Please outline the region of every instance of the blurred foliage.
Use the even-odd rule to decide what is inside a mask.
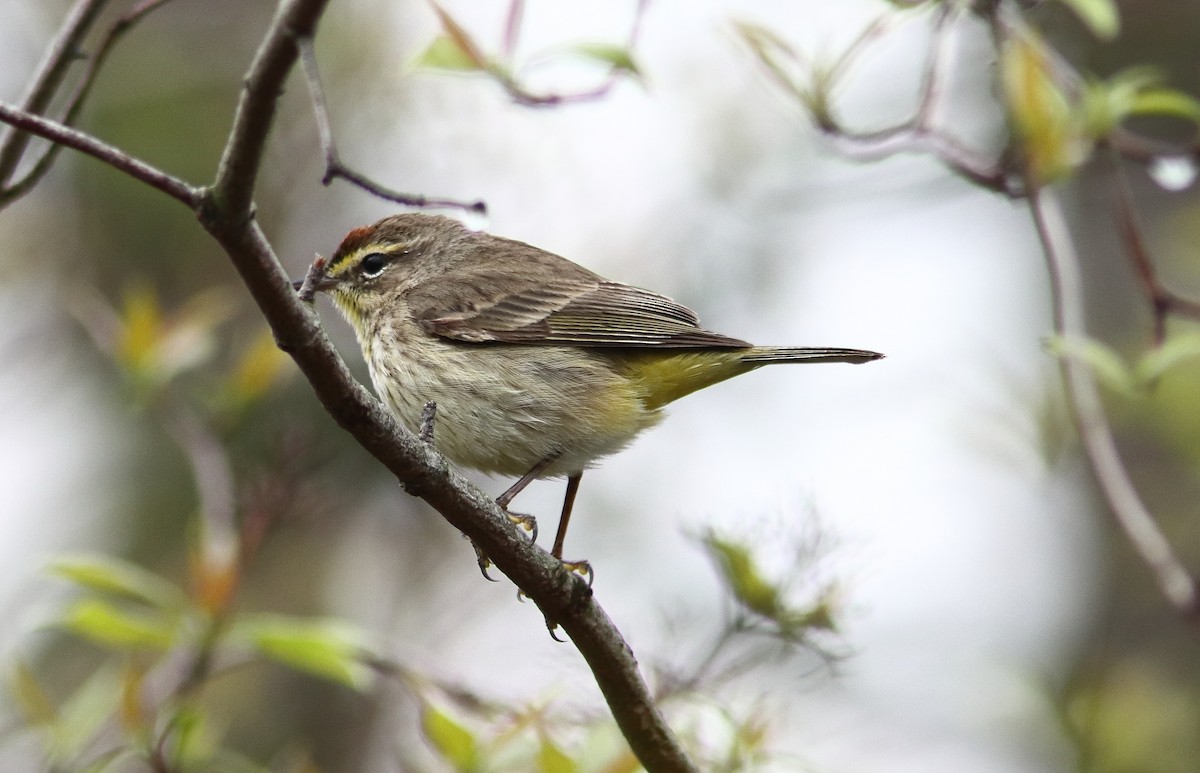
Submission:
[[[323,578],[333,559],[329,537],[344,518],[387,476],[340,432],[309,437],[296,428],[330,423],[295,379],[230,266],[185,213],[156,193],[100,165],[67,156],[64,160],[81,207],[76,228],[52,231],[36,248],[53,259],[22,262],[61,277],[65,306],[100,357],[91,359],[89,376],[121,385],[137,443],[122,520],[131,531],[125,557],[72,552],[53,559],[48,572],[72,588],[11,667],[8,686],[23,738],[34,738],[47,764],[68,771],[301,771],[362,769],[374,720],[397,685],[420,706],[416,722],[398,744],[399,766],[414,755],[404,744],[422,738],[430,755],[452,770],[622,773],[640,768],[606,714],[560,715],[550,704],[507,706],[421,674],[388,657],[374,634],[321,608]],[[102,72],[80,122],[89,131],[174,174],[202,183],[215,170],[232,112],[241,70],[250,59],[269,9],[227,2],[203,9],[168,2],[121,43]],[[487,56],[461,23],[435,6],[443,30],[416,60],[425,69],[475,69],[494,78],[517,99],[556,101],[579,95],[526,92],[526,71],[561,57],[594,62],[607,78],[640,74],[631,50],[619,44],[588,42],[543,52],[518,68],[507,42]],[[760,753],[761,725],[723,714],[729,746],[711,750],[724,768]],[[268,161],[259,198],[261,220],[288,217],[285,200],[294,170]],[[398,557],[416,570],[441,547],[418,534]],[[403,587],[415,600],[437,579],[427,575]],[[674,700],[682,725],[695,710],[679,689]],[[727,540],[722,546],[752,561],[748,547]],[[284,104],[300,121],[308,107]],[[316,170],[320,154],[310,145],[308,163]],[[759,577],[759,591],[773,594],[769,581]],[[349,46],[347,56],[361,58],[361,46]],[[789,630],[799,636],[800,620],[789,620]]]
[[[432,7],[438,18],[443,33],[433,39],[415,61],[415,67],[437,71],[486,74],[507,91],[516,101],[528,104],[555,104],[582,96],[602,96],[608,87],[603,85],[593,91],[573,94],[535,94],[528,84],[530,77],[528,70],[572,56],[607,66],[610,77],[639,77],[641,72],[629,47],[608,43],[585,42],[530,56],[523,68],[514,61],[515,31],[507,30],[501,53],[489,55],[484,48],[457,18],[436,2],[431,2]]]
[[[1188,95],[1162,85],[1162,75],[1151,68],[1141,67],[1122,71],[1106,80],[1092,79],[1081,84],[1062,82],[1061,70],[1043,41],[1027,36],[1012,39],[1001,51],[1001,70],[1010,121],[1027,159],[1029,171],[1036,182],[1046,183],[1061,179],[1077,170],[1090,156],[1097,143],[1105,140],[1127,120],[1139,116],[1158,116],[1178,119],[1190,124],[1193,136],[1200,135],[1195,127],[1200,123],[1200,102]]]
[[[785,639],[823,632],[835,631],[835,617],[832,605],[833,593],[831,589],[823,589],[814,603],[806,607],[795,606],[787,597],[788,589],[785,583],[768,580],[756,561],[749,542],[739,542],[710,531],[702,537],[702,543],[714,561],[731,597],[753,615],[769,625],[773,633]],[[796,566],[807,566],[802,562]]]
[[[1000,41],[998,75],[1001,105],[1009,130],[1008,145],[995,150],[1001,164],[1016,158],[1028,184],[1065,188],[1081,204],[1073,219],[1083,258],[1093,328],[1117,339],[1049,340],[1052,355],[1083,360],[1106,389],[1107,408],[1119,434],[1122,455],[1139,492],[1187,567],[1200,567],[1200,527],[1194,507],[1200,496],[1200,426],[1195,401],[1200,392],[1200,346],[1193,308],[1162,310],[1162,296],[1150,298],[1142,259],[1160,267],[1167,292],[1187,300],[1200,285],[1193,248],[1179,243],[1181,233],[1195,234],[1200,215],[1195,188],[1200,105],[1193,93],[1200,85],[1194,59],[1200,5],[1164,2],[1118,3],[1113,0],[1062,0],[1022,3],[1028,13],[1017,22],[1013,13],[992,25],[993,40]],[[1193,622],[1176,620],[1150,577],[1143,560],[1114,528],[1105,567],[1111,577],[1091,635],[1081,648],[1073,680],[1048,692],[1047,700],[1059,709],[1065,732],[1075,743],[1080,771],[1181,771],[1195,769],[1200,755],[1200,681]],[[889,23],[872,23],[855,45],[835,56],[813,61],[797,52],[778,31],[742,22],[738,31],[768,73],[803,107],[816,127],[852,142],[890,136],[886,128],[856,134],[834,119],[835,101],[856,59]],[[739,554],[711,541],[733,594],[750,610],[772,617],[780,602],[760,587],[756,568]],[[1147,176],[1133,163],[1120,168],[1109,150],[1115,134],[1132,128],[1179,150],[1175,159],[1146,159]],[[1129,217],[1145,244],[1134,244],[1113,225],[1112,201],[1126,184],[1136,197],[1137,212]],[[945,12],[952,3],[896,3],[908,20]],[[918,107],[918,119],[895,129],[892,138],[903,138],[905,131],[941,132]],[[936,90],[922,96],[936,101],[939,114],[951,115],[947,135],[953,143],[953,100]],[[1160,255],[1130,254],[1173,244],[1182,257],[1172,263]],[[1060,466],[1078,456],[1049,452],[1047,462]],[[1058,418],[1048,411],[1046,437],[1057,438]],[[996,3],[979,3],[972,7],[982,19]],[[1166,315],[1161,329],[1146,322],[1151,313]],[[1169,175],[1158,161],[1177,160]],[[910,150],[938,153],[913,143]],[[1113,179],[1128,170],[1129,182]],[[1097,511],[1106,506],[1097,494]]]
[[[46,228],[34,254],[19,261],[56,278],[73,316],[107,359],[86,364],[92,377],[124,385],[139,449],[128,481],[128,556],[63,555],[49,569],[74,590],[9,670],[8,688],[23,725],[55,769],[113,771],[148,762],[161,770],[300,771],[361,769],[374,724],[396,700],[385,688],[399,684],[417,707],[413,726],[442,768],[464,771],[629,772],[639,769],[609,721],[540,705],[502,705],[388,659],[377,635],[323,609],[321,584],[332,563],[331,537],[387,479],[341,432],[305,436],[297,426],[333,427],[292,374],[227,263],[186,213],[151,190],[90,162],[69,162],[71,195],[87,204],[66,214],[57,202],[44,203],[47,224],[71,219],[72,228]],[[1158,0],[1122,17],[1112,0],[1062,0],[1031,11],[1038,24],[999,53],[1004,112],[1035,181],[1097,186],[1085,171],[1096,150],[1116,129],[1150,117],[1195,138],[1200,106],[1185,90],[1200,82],[1194,59],[1197,5]],[[1065,732],[1077,745],[1081,771],[1190,772],[1200,757],[1200,675],[1193,641],[1168,615],[1137,559],[1116,539],[1111,557],[1112,588],[1071,683],[1050,691]],[[270,12],[269,4],[170,4],[160,23],[131,36],[105,72],[81,122],[87,130],[195,182],[213,174],[235,104],[236,86]],[[760,554],[761,541],[710,532],[701,538],[732,608],[692,669],[663,679],[667,711],[711,771],[749,770],[772,758],[767,713],[726,709],[707,696],[718,684],[764,662],[763,646],[787,653],[837,635],[836,595],[830,585],[799,594],[793,578],[769,571]],[[1122,346],[1091,339],[1051,341],[1054,354],[1083,358],[1107,387],[1133,474],[1192,566],[1200,565],[1200,531],[1193,512],[1200,497],[1199,340],[1194,330],[1175,328],[1162,345],[1145,346],[1135,318]],[[819,61],[796,49],[781,30],[739,21],[740,38],[823,129],[832,127],[832,104],[856,57],[888,24],[873,26],[849,50]],[[438,32],[414,56],[419,68],[485,74],[516,98],[532,96],[507,44],[482,45],[463,20],[434,5]],[[640,77],[642,66],[628,45],[592,42],[550,51],[550,57],[583,57],[609,75]],[[287,191],[297,170],[267,168],[259,210],[266,224],[287,221]],[[335,43],[359,64],[332,81],[353,93],[369,62],[361,52],[384,25],[362,25]],[[1151,230],[1174,216],[1176,231],[1193,236],[1199,213],[1194,194],[1145,212]],[[452,542],[430,533],[411,540],[396,563],[417,565]],[[195,458],[213,451],[232,479],[224,492]],[[894,0],[892,12],[912,19],[942,4]],[[1063,78],[1063,52],[1074,53],[1086,78]],[[1132,296],[1128,274],[1092,277]],[[310,145],[296,166],[317,169],[319,152]],[[414,599],[429,589],[416,581],[402,585]],[[285,116],[308,109],[285,103]]]
[[[1200,755],[1200,697],[1192,682],[1183,682],[1149,663],[1125,659],[1089,672],[1067,692],[1063,720],[1069,735],[1078,745],[1080,756],[1079,769],[1087,773],[1186,773],[1194,770]]]

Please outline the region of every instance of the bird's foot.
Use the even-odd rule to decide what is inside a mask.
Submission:
[[[531,542],[536,542],[538,532],[537,521],[533,516],[505,511],[506,516],[512,523],[528,533]],[[491,560],[481,548],[472,541],[472,546],[476,554],[478,565],[484,578],[493,582],[499,581],[490,575],[488,570],[492,565]]]
[[[529,533],[530,542],[536,542],[538,534],[538,527],[536,518],[530,515],[509,512],[504,510],[510,522]]]
[[[499,582],[489,574],[488,569],[492,566],[492,562],[481,548],[472,541],[470,541],[476,555],[478,565],[484,578],[489,581],[494,582]]]
[[[571,561],[567,561],[560,558],[563,567],[568,571],[581,577],[585,580],[588,590],[592,587],[594,580],[594,571],[591,565],[587,560]]]
[[[576,583],[572,604],[581,603],[583,599],[591,596],[594,577],[594,571],[590,563],[586,560],[572,561],[566,561],[556,556],[561,563],[562,567],[572,574],[578,576],[584,580],[585,584],[581,586]],[[548,616],[545,619],[548,631],[555,641],[564,642],[557,634],[559,623]]]

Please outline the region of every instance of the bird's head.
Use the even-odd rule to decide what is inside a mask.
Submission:
[[[323,274],[317,279],[314,290],[327,293],[358,330],[393,299],[425,280],[443,272],[454,263],[473,234],[457,221],[450,218],[416,213],[404,213],[385,218],[373,224],[350,231],[327,262]]]

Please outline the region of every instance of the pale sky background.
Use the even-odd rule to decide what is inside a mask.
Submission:
[[[863,166],[838,158],[762,73],[731,31],[732,18],[765,23],[810,55],[839,51],[885,3],[868,1],[736,2],[658,0],[650,5],[638,51],[648,86],[623,85],[603,102],[544,111],[515,107],[485,80],[396,72],[358,93],[334,94],[335,120],[346,160],[373,158],[372,175],[406,189],[488,201],[488,230],[548,248],[615,279],[655,288],[695,308],[709,328],[760,343],[852,346],[883,351],[888,359],[871,365],[770,368],[685,399],[656,430],[585,476],[566,552],[597,567],[596,595],[646,664],[670,655],[716,624],[720,611],[711,567],[689,536],[708,525],[797,534],[814,517],[833,545],[823,572],[841,587],[848,658],[834,672],[803,673],[769,686],[784,771],[800,765],[841,773],[948,771],[995,773],[1070,770],[1073,760],[1045,694],[1062,676],[1097,591],[1097,522],[1075,476],[1049,467],[1039,449],[1038,409],[1056,386],[1056,371],[1040,345],[1049,325],[1044,271],[1025,209],[954,179],[926,158],[908,157]],[[47,556],[65,547],[103,549],[118,504],[96,497],[97,483],[122,470],[121,408],[114,394],[70,378],[72,366],[53,345],[69,326],[50,288],[29,279],[0,251],[0,398],[0,609],[16,620],[36,620],[44,584],[36,572]],[[347,570],[330,588],[329,609],[378,627],[398,651],[436,672],[509,696],[559,695],[589,680],[574,649],[550,642],[534,607],[516,603],[511,584],[484,584],[466,561],[444,590],[446,601],[469,600],[462,616],[406,627],[377,531],[388,527],[359,519],[339,547]],[[889,36],[846,93],[847,115],[869,129],[905,114],[925,42],[919,21]],[[344,231],[392,211],[391,205],[344,191],[331,204],[312,180],[287,229],[271,235],[295,274],[314,251],[331,251]],[[577,39],[620,41],[634,3],[529,3],[524,43],[529,52]],[[0,89],[12,101],[46,34],[29,35],[28,3],[0,0]],[[435,31],[432,13],[417,3],[389,12],[400,62]],[[445,2],[480,39],[494,40],[504,3]],[[543,535],[552,533],[563,484],[549,481],[521,495],[518,510],[543,514]],[[343,30],[383,3],[333,5],[325,27]],[[978,79],[955,91],[969,114],[991,97]],[[327,304],[323,315],[352,362],[360,356],[343,324]],[[586,82],[596,71],[582,66],[547,74],[556,85]],[[964,67],[985,67],[983,49],[968,39],[959,50]],[[0,240],[22,227],[20,204],[0,216]],[[670,613],[688,612],[682,631],[664,639]],[[408,109],[401,127],[386,106],[399,98]],[[2,636],[7,652],[26,630],[18,626]],[[767,542],[767,558],[780,563],[788,553]],[[987,112],[966,129],[987,136]],[[392,491],[375,502],[386,520]],[[287,128],[272,153],[288,154]],[[47,342],[30,356],[30,337]],[[507,481],[484,481],[496,493]]]

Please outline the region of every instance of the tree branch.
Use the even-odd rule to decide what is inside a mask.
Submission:
[[[811,101],[818,101],[822,109],[813,111],[816,127],[836,144],[838,152],[847,157],[862,161],[872,161],[902,153],[923,153],[933,156],[952,172],[981,187],[1013,197],[1022,195],[1018,177],[1006,166],[1004,158],[991,159],[936,125],[937,112],[949,74],[954,71],[951,42],[953,23],[961,12],[955,4],[938,5],[932,25],[930,49],[923,65],[916,106],[911,118],[895,126],[875,131],[862,132],[847,128],[834,114],[825,92],[847,71],[866,43],[883,32],[882,22],[878,21],[867,29],[824,76],[825,84],[813,87]],[[775,73],[795,93],[800,93],[795,85],[788,83],[781,73]]]
[[[301,302],[253,216],[253,196],[265,148],[285,81],[297,60],[297,39],[311,37],[328,0],[285,0],[267,32],[247,74],[231,131],[212,188],[198,189],[88,135],[0,102],[0,121],[88,154],[163,192],[195,211],[202,225],[225,250],[272,329],[281,348],[290,353],[333,418],[402,481],[418,484],[423,498],[491,557],[547,617],[565,630],[588,663],[619,727],[642,764],[650,771],[695,771],[656,707],[629,648],[584,581],[543,550],[531,544],[492,500],[451,468],[435,450],[408,431],[354,379],[327,338],[311,305]]]
[[[56,94],[72,62],[78,55],[79,45],[100,14],[108,0],[78,0],[71,10],[54,40],[49,47],[20,104],[20,108],[24,113],[43,114]],[[5,133],[0,148],[0,189],[6,189],[28,145],[30,136],[14,127]]]
[[[280,6],[245,77],[232,128],[220,161],[212,190],[212,199],[227,217],[248,219],[253,216],[253,197],[263,156],[284,84],[297,59],[296,39],[312,36],[317,23],[329,0],[285,0]]]
[[[932,47],[924,66],[917,106],[909,122],[877,132],[855,133],[847,130],[832,116],[825,91],[804,92],[758,49],[776,79],[807,104],[819,129],[841,143],[842,152],[851,157],[873,159],[911,150],[931,153],[953,171],[979,185],[1016,198],[1027,198],[1049,269],[1056,335],[1076,341],[1086,337],[1079,263],[1070,235],[1052,192],[1037,189],[1022,171],[1017,148],[1005,152],[994,164],[931,126],[946,65],[946,38],[957,7],[947,4],[940,6],[934,23]],[[1070,355],[1059,358],[1066,396],[1090,465],[1116,521],[1143,562],[1149,567],[1164,597],[1195,629],[1200,630],[1200,586],[1179,558],[1138,494],[1124,466],[1095,381],[1086,363]],[[1155,310],[1155,339],[1161,342],[1165,332],[1165,315],[1170,311],[1200,318],[1200,305],[1175,295],[1160,284],[1137,228],[1128,189],[1118,190],[1117,211],[1119,226],[1130,252],[1130,258]],[[973,10],[986,19],[997,51],[1007,39],[1020,35],[1023,22],[1018,10],[1003,0],[994,0]],[[1169,147],[1119,128],[1107,140],[1113,152],[1131,160],[1145,161]],[[1084,76],[1051,50],[1055,72],[1066,88],[1079,89]],[[1195,143],[1175,152],[1194,156],[1198,147]],[[836,69],[845,70],[849,58],[844,55]]]
[[[1173,551],[1169,542],[1140,498],[1122,462],[1101,399],[1098,387],[1087,364],[1078,358],[1067,355],[1059,359],[1067,397],[1078,432],[1096,478],[1119,525],[1138,554],[1151,570],[1162,593],[1176,610],[1195,630],[1200,631],[1200,594],[1196,581]],[[1053,193],[1030,185],[1030,209],[1049,269],[1055,331],[1059,337],[1081,341],[1086,334],[1080,265],[1065,219]]]
[[[319,141],[323,151],[326,169],[321,182],[327,186],[336,178],[341,178],[378,197],[401,205],[422,208],[455,208],[486,215],[486,204],[481,200],[470,202],[432,198],[417,194],[404,193],[388,188],[349,168],[341,162],[334,138],[327,103],[321,82],[311,36],[297,38],[297,44],[301,67],[307,82],[318,131]]]
[[[693,769],[653,702],[633,656],[617,629],[593,598],[585,583],[545,551],[530,543],[491,498],[453,470],[438,453],[398,423],[392,415],[353,378],[327,338],[313,309],[301,303],[256,223],[213,219],[210,205],[203,223],[228,253],[285,351],[294,359],[333,418],[402,481],[415,487],[426,501],[469,538],[552,620],[565,630],[588,663],[620,727],[635,754],[648,770],[676,771]]]
[[[0,102],[0,121],[61,145],[72,148],[93,157],[162,192],[193,209],[199,206],[203,198],[201,190],[88,134],[58,123],[24,111],[11,104]]]
[[[118,41],[149,13],[171,0],[142,0],[126,12],[110,27],[95,51],[88,59],[87,66],[61,112],[60,123],[68,126],[73,123],[105,60]],[[0,207],[23,196],[36,185],[51,167],[63,145],[52,143],[20,180],[11,184],[7,183],[24,153],[30,134],[14,132],[0,149]],[[70,46],[63,42],[68,36],[65,31],[72,28],[76,21],[73,17],[64,26],[64,30],[52,46],[42,73],[35,80],[35,84],[30,93],[38,98],[27,99],[22,108],[25,112],[39,115],[45,112],[71,61],[79,56],[78,45],[86,30],[86,26],[70,36]],[[88,27],[94,19],[87,19]],[[79,5],[88,5],[86,0]]]
[[[1157,347],[1165,343],[1167,317],[1173,313],[1200,320],[1200,303],[1183,297],[1166,287],[1160,279],[1138,225],[1132,192],[1120,166],[1113,162],[1110,174],[1114,184],[1114,205],[1118,229],[1127,247],[1128,255],[1152,310],[1154,321],[1154,342]]]

